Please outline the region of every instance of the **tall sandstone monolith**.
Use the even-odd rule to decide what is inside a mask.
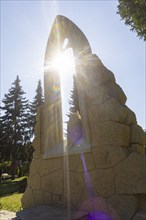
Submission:
[[[68,123],[68,140],[71,135],[75,135],[73,139],[68,141],[67,151],[61,151],[61,134],[58,128],[60,126],[60,117],[58,127],[55,123],[54,132],[58,132],[59,137],[57,133],[50,135],[53,128],[51,123],[50,113],[51,105],[48,100],[38,109],[34,145],[35,150],[30,167],[30,172],[28,182],[28,186],[23,196],[22,201],[23,208],[26,209],[38,205],[56,205],[60,207],[65,207],[77,209],[74,219],[81,217],[81,211],[88,213],[94,212],[98,214],[105,213],[111,220],[145,220],[146,214],[146,160],[144,151],[145,137],[143,129],[137,123],[135,114],[126,105],[126,96],[121,87],[117,84],[113,73],[104,66],[99,58],[90,52],[86,54],[81,54],[76,62],[76,76],[79,106],[79,113],[75,113],[71,115]],[[46,79],[45,84],[47,87],[47,97],[49,97],[49,88],[53,97],[55,94],[49,86],[54,84],[53,74],[51,77],[51,84]],[[56,117],[55,112],[53,112],[53,121]],[[52,142],[51,137],[58,138]],[[60,108],[60,104],[58,104],[56,109]],[[60,144],[56,141],[60,140]],[[53,143],[57,143],[55,147]],[[61,111],[59,110],[59,116]]]

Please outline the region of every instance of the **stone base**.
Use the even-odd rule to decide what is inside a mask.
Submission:
[[[146,220],[146,212],[140,212],[136,213],[136,214],[132,220]]]
[[[84,220],[88,219],[88,216],[90,216],[90,212],[89,210],[83,211],[72,209],[70,210],[69,208],[68,210],[63,208],[54,207],[50,206],[36,206],[36,207],[29,209],[20,211],[15,214],[17,215],[13,215],[13,217],[17,216],[17,217],[13,219],[20,220],[70,220]],[[136,213],[133,218],[128,218],[128,220],[145,220],[146,218],[146,212],[141,212],[143,211]],[[117,218],[113,218],[113,216],[112,215],[112,220],[115,219],[117,220]],[[120,220],[125,220],[125,218],[120,218]],[[100,220],[102,220],[98,217],[95,219]],[[100,215],[103,212],[99,212]],[[1,218],[3,219],[1,220],[7,220],[5,219]]]
[[[75,220],[75,210],[69,210],[61,208],[49,206],[36,206],[36,207],[18,212],[15,214],[22,220],[70,220]],[[79,216],[79,218],[86,215],[87,214],[81,211],[80,211]]]

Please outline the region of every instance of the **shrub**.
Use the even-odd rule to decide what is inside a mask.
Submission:
[[[5,173],[10,174],[11,168],[11,161],[3,161],[5,162],[1,162],[0,165],[0,175],[1,177],[2,173]]]
[[[1,178],[1,180],[4,180],[11,179],[11,175],[10,175],[6,173],[2,173]]]

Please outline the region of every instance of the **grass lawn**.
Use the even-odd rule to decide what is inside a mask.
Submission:
[[[16,212],[16,211],[20,211],[22,206],[21,205],[21,200],[23,193],[15,193],[13,194],[1,197],[0,202],[0,210],[6,210]]]
[[[16,192],[20,192],[21,191],[21,192],[25,191],[23,189],[23,185],[25,189],[26,181],[26,176],[23,177],[17,178],[14,180],[8,180],[4,181],[1,183],[0,184],[0,196],[5,196]],[[22,191],[20,190],[22,189]]]
[[[24,191],[26,187],[26,178],[25,176],[23,177],[17,178],[14,180],[7,180],[0,183],[0,194],[1,198],[0,199],[0,210],[5,210],[12,211],[17,212],[15,211],[20,211],[21,207],[21,199]]]

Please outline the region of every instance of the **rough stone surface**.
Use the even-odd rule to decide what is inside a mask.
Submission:
[[[107,203],[106,199],[100,197],[96,197],[92,195],[93,196],[89,197],[83,201],[81,205],[78,209],[79,211],[77,211],[75,216],[77,217],[74,219],[78,219],[79,218],[78,213],[80,211],[84,211],[87,214],[91,213],[96,211],[96,213],[102,213],[110,219],[115,220],[120,220],[116,212],[112,207],[111,205]],[[94,218],[98,220],[107,219],[107,218],[98,219],[100,218],[98,217],[99,218]],[[87,218],[83,218],[84,220]]]
[[[92,84],[94,88],[100,85],[102,85],[108,83],[115,83],[115,78],[113,73],[105,67],[97,55],[93,54],[89,54],[81,58],[80,63],[80,67],[84,72],[85,78],[88,78],[88,82],[90,86]],[[78,71],[80,75],[83,75],[81,71]],[[90,72],[90,77],[88,77],[88,73]]]
[[[40,175],[37,173],[36,173],[28,179],[28,186],[32,188],[34,190],[40,189],[40,181],[41,183]]]
[[[34,158],[31,162],[29,169],[29,174],[30,172],[29,177],[29,178],[38,172],[37,171],[37,170],[35,166],[35,160]]]
[[[34,159],[34,164],[39,175],[41,176],[42,170],[41,172],[41,167],[42,159]]]
[[[39,165],[41,170],[40,171],[40,175],[41,175],[43,176],[58,170],[62,168],[63,168],[63,161],[64,163],[62,156],[61,158],[57,157],[59,158],[53,158],[49,159],[41,160],[41,164],[40,165],[38,164]]]
[[[115,83],[111,83],[107,85],[108,91],[108,95],[111,97],[113,97],[116,98],[123,106],[126,102],[127,98],[121,87],[117,84]]]
[[[121,123],[125,123],[124,122],[127,116],[127,111],[126,111],[127,109],[118,102],[115,98],[112,98],[110,99],[106,102],[105,102],[99,106],[100,121],[112,121]]]
[[[76,56],[77,54],[76,65],[76,85],[78,97],[79,109],[79,114],[75,113],[70,116],[70,120],[68,124],[68,144],[76,150],[69,149],[66,155],[63,150],[63,133],[61,105],[61,98],[60,79],[55,71],[45,68],[45,87],[44,85],[45,101],[43,106],[38,109],[37,118],[37,123],[35,129],[35,138],[33,143],[35,150],[30,168],[30,173],[27,188],[22,199],[23,208],[27,208],[39,204],[46,204],[78,208],[83,202],[85,206],[93,207],[89,200],[92,196],[102,197],[100,201],[107,200],[111,204],[113,208],[107,207],[112,213],[116,212],[120,216],[120,220],[131,220],[137,210],[145,210],[144,194],[146,194],[145,183],[145,161],[143,147],[145,140],[144,133],[141,127],[137,125],[135,114],[125,105],[127,99],[121,87],[117,84],[113,73],[105,67],[97,56],[92,54],[88,41],[84,35],[73,23],[63,16],[58,16],[52,30],[59,28],[59,35],[62,36],[61,41],[63,43],[64,37],[68,39]],[[53,44],[57,39],[54,31],[51,31],[47,47],[45,58],[45,64],[49,62],[49,58],[52,54],[52,48],[56,48],[57,44]],[[60,214],[54,214],[51,220],[60,219],[69,219],[69,216],[65,217],[61,210],[63,218]],[[42,213],[41,220],[48,219],[46,213]],[[138,212],[135,218],[141,217]],[[54,86],[59,89],[54,91]],[[83,142],[79,145],[76,141]],[[82,41],[77,41],[74,39],[81,39]],[[28,219],[33,220],[30,215]],[[85,205],[84,201],[87,201]]]
[[[91,145],[96,142],[97,132],[96,133],[97,129],[97,122],[99,125],[99,105],[98,104],[91,106],[88,110],[88,133],[90,138],[90,142],[89,142]]]
[[[78,113],[74,113],[70,114],[68,123],[67,124],[67,140],[68,146],[72,146],[78,142],[81,137],[82,139],[83,133],[82,128],[81,119]]]
[[[44,191],[46,191],[50,193],[59,194],[63,194],[64,180],[63,171],[61,170],[57,170],[59,171],[56,171],[52,173],[42,177],[41,180],[41,189]]]
[[[132,125],[133,124],[137,124],[137,121],[135,113],[126,106],[125,106],[127,113],[127,117],[125,121],[125,124]]]
[[[104,198],[112,196],[115,192],[114,183],[113,185],[114,181],[114,177],[113,170],[111,169],[97,169],[94,171],[92,171],[89,173],[91,178],[91,184],[93,184],[93,186],[92,185],[89,187],[93,187],[94,190],[94,192],[97,196],[104,197]],[[85,177],[86,179],[86,174]],[[87,183],[88,185],[88,182]]]
[[[44,199],[44,205],[51,205],[52,199],[52,194],[47,192],[47,191],[42,192],[44,193],[44,197],[43,195]]]
[[[117,146],[103,146],[101,147],[96,147],[92,148],[92,150],[96,166],[96,168],[108,168],[113,167],[117,164],[124,160],[129,154],[127,149]]]
[[[143,130],[139,125],[135,124],[136,125],[132,125],[131,128],[131,143],[136,144],[144,145],[145,141],[145,135]]]
[[[33,193],[34,203],[35,205],[39,205],[43,204],[43,192],[40,190],[34,190]]]
[[[130,125],[132,124],[136,124],[136,117],[135,115],[127,106],[120,104],[116,98],[110,98],[110,99],[99,106],[99,120],[102,121],[112,121],[121,123]]]
[[[23,193],[22,201],[21,199],[22,203],[23,209],[27,209],[34,206],[34,201],[32,191],[33,190],[29,187],[27,187],[24,194]]]
[[[95,135],[94,135],[96,139],[95,138],[95,143],[92,144],[99,146],[112,145],[123,146],[128,147],[130,142],[130,130],[129,126],[120,124],[119,123],[111,122],[104,122],[96,125],[97,127],[98,128],[94,131]]]
[[[95,168],[95,163],[93,155],[90,153],[84,153],[83,155],[83,152],[80,156],[80,157],[77,169],[76,168],[76,172],[84,172],[92,170]]]
[[[145,149],[143,145],[137,144],[131,144],[130,149],[128,149],[132,152],[142,153],[140,154],[144,155],[145,151]]]
[[[54,194],[52,194],[52,195],[52,202],[51,203],[52,205],[61,207],[63,202],[62,196],[63,197],[60,193],[60,195]]]
[[[138,194],[145,193],[145,157],[144,157],[139,154],[133,152],[123,161],[114,168],[115,177],[116,191],[117,193],[124,194]]]
[[[36,137],[33,142],[33,146],[36,150],[33,152],[33,158],[36,159],[40,158],[41,157],[41,153],[39,148],[40,146],[40,142]]]
[[[80,155],[78,154],[74,154],[76,155],[69,155],[68,160],[68,167],[66,162],[66,170],[75,171],[76,171],[80,158]]]
[[[23,210],[19,212],[17,212],[17,216],[21,218],[21,220],[69,220],[67,219],[73,220],[75,215],[75,210],[72,210],[68,211],[67,209],[60,208],[58,207],[48,206],[42,205],[44,206],[37,206],[33,208],[31,208],[27,210]],[[80,212],[80,216],[86,215],[85,214],[84,212]]]
[[[146,218],[146,212],[143,212],[141,211],[137,213],[136,214],[132,219],[133,220],[145,220]]]
[[[120,218],[120,220],[130,220],[136,211],[137,209],[137,200],[135,196],[118,195],[115,195],[109,199],[108,198],[108,202],[113,208],[117,213]]]
[[[137,195],[138,202],[138,206],[139,210],[140,210],[146,213],[146,194],[141,194]]]
[[[70,197],[70,201],[72,206],[75,207],[76,207],[77,202],[78,203],[82,196],[83,191],[85,184],[85,180],[83,174],[78,174],[70,172],[71,173],[66,172],[65,181],[65,189],[63,190],[65,190],[64,194],[65,192],[65,197],[66,199]]]
[[[111,98],[108,94],[108,91],[106,86],[105,85],[101,85],[97,87],[96,85],[95,89],[93,85],[93,88],[90,92],[89,96],[92,102],[92,105],[98,105],[103,103],[107,101]]]
[[[83,188],[81,196],[76,204],[75,203],[73,207],[75,208],[75,209],[84,211],[84,209],[80,209],[80,208],[84,202],[84,201],[88,199],[90,195],[89,196],[90,192],[90,191],[86,184],[86,182]],[[85,175],[84,178],[85,180]]]

